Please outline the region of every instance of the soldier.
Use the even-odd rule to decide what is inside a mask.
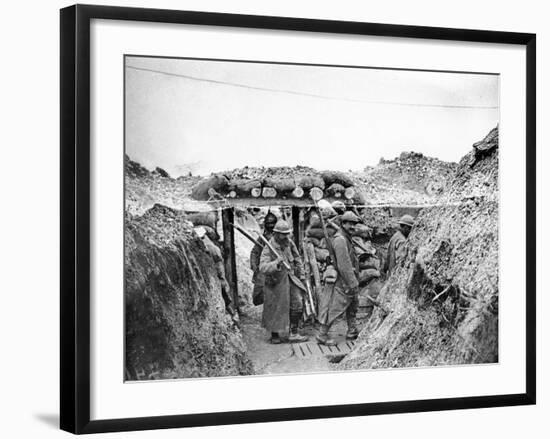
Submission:
[[[264,245],[263,240],[258,240],[257,244],[254,245],[251,251],[250,258],[250,266],[253,272],[253,276],[252,281],[254,286],[252,296],[254,305],[258,305],[262,304],[264,300],[263,296],[264,276],[259,270],[260,258]],[[272,212],[268,212],[264,219],[264,232],[263,234],[267,241],[269,241],[273,235],[273,230],[277,221],[277,217]]]
[[[334,210],[336,213],[336,214],[340,216],[344,214],[346,210],[346,206],[344,202],[340,200],[334,200],[331,205]]]
[[[388,278],[390,276],[397,262],[397,260],[404,256],[405,252],[405,242],[411,231],[414,221],[411,215],[406,215],[402,216],[398,222],[399,228],[392,237],[389,242],[388,250],[386,259],[383,270]]]
[[[356,317],[358,300],[359,284],[358,280],[359,266],[358,260],[353,247],[352,237],[356,224],[361,221],[353,212],[347,211],[341,217],[342,228],[333,236],[332,245],[336,261],[332,261],[335,266],[337,275],[334,283],[325,285],[325,290],[319,305],[319,316],[320,328],[316,338],[319,343],[330,346],[337,344],[328,335],[329,330],[335,320],[345,312],[348,326],[346,339],[357,339],[358,331],[356,325]]]
[[[239,323],[239,317],[238,313],[233,306],[230,296],[230,288],[225,276],[224,264],[221,249],[215,244],[216,238],[211,234],[210,235],[205,227],[196,227],[195,231],[202,240],[209,254],[212,256],[217,275],[220,282],[222,295],[226,310],[231,316],[235,323]]]
[[[302,263],[299,253],[294,242],[290,239],[291,229],[287,222],[283,220],[279,220],[273,229],[274,233],[269,242],[272,248],[266,245],[262,250],[259,267],[260,271],[265,274],[264,295],[264,304],[262,318],[262,324],[271,334],[271,343],[276,344],[281,343],[280,333],[287,331],[290,325],[289,342],[303,342],[309,338],[298,333],[298,328],[303,308],[303,302],[302,295],[306,290],[301,280],[304,279]],[[290,270],[285,267],[285,263],[289,266]]]

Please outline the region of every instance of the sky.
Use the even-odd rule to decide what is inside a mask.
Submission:
[[[371,68],[288,65],[247,62],[125,57],[126,141],[125,149],[130,158],[150,169],[161,167],[175,177],[191,171],[196,176],[246,166],[309,166],[317,169],[358,170],[377,164],[381,158],[392,159],[404,151],[415,151],[447,161],[458,161],[499,122],[499,77],[494,75],[393,70]]]

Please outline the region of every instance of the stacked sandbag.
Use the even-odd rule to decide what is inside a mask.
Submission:
[[[360,286],[365,286],[372,280],[380,277],[380,262],[376,254],[376,250],[372,245],[370,241],[360,236],[355,235],[352,239],[353,247],[359,261],[359,282]]]
[[[356,230],[352,239],[355,252],[359,261],[359,273],[358,278],[360,290],[359,295],[359,308],[364,317],[370,317],[373,310],[373,304],[368,297],[371,297],[376,300],[383,285],[381,278],[380,267],[380,259],[375,248],[370,241],[371,231],[366,225],[360,223],[356,225]]]
[[[202,180],[195,185],[192,190],[191,195],[193,199],[200,200],[208,200],[212,189],[218,193],[224,193],[228,191],[229,185],[229,180],[223,175],[219,174],[215,174]]]
[[[311,262],[316,262],[316,266],[312,267],[316,277],[316,282],[326,281],[327,271],[329,259],[329,252],[321,222],[317,214],[313,214],[310,218],[308,227],[306,228],[305,233],[304,243],[309,254]],[[327,231],[330,240],[338,230],[337,226],[328,219],[325,219]]]
[[[271,167],[254,168],[246,167],[212,175],[198,182],[192,189],[192,197],[197,200],[207,200],[217,194],[229,198],[268,198],[298,199],[310,196],[310,191],[315,190],[322,198],[325,194],[332,198],[339,198],[352,200],[357,203],[361,201],[360,192],[354,189],[354,180],[346,173],[335,171],[327,171],[319,172],[314,169],[300,166],[294,167]]]
[[[371,280],[380,276],[380,263],[376,254],[376,250],[371,243],[370,239],[371,235],[371,230],[366,224],[358,223],[353,238],[354,249],[360,262],[360,280],[362,284],[366,284]],[[305,232],[305,239],[313,246],[315,257],[319,266],[319,270],[323,274],[327,267],[327,259],[329,256],[325,235],[320,221],[318,215],[314,214],[310,219],[309,225]],[[327,232],[330,240],[339,228],[338,215],[326,220],[325,220]]]
[[[209,237],[217,240],[217,233],[218,211],[203,211],[201,212],[186,212],[186,219],[190,221],[194,227],[203,227]]]

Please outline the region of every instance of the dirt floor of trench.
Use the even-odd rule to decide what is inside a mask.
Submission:
[[[317,344],[315,340],[316,328],[311,324],[305,325],[300,332],[310,338],[306,343],[291,343],[271,344],[269,340],[270,336],[265,329],[261,326],[262,306],[248,308],[242,312],[241,320],[239,325],[245,342],[247,355],[254,365],[255,374],[259,375],[268,374],[285,374],[300,373],[323,372],[335,370],[336,365],[353,346],[353,342],[348,342],[345,337],[347,326],[345,319],[338,320],[331,329],[330,335],[338,343],[337,347],[328,348]],[[358,318],[358,329],[362,328],[365,322],[365,318]]]

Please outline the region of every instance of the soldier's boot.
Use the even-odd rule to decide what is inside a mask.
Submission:
[[[356,325],[356,318],[354,317],[348,317],[347,320],[347,325],[348,327],[346,335],[346,339],[349,340],[353,340],[357,339],[359,332]]]
[[[321,324],[319,330],[319,331],[316,336],[316,341],[320,344],[328,346],[334,346],[337,344],[336,343],[333,339],[329,337],[328,333],[329,329],[329,325]]]
[[[276,332],[272,332],[271,334],[271,338],[270,340],[271,344],[281,344],[281,340],[278,333]]]
[[[300,318],[301,318],[301,311],[299,312],[292,312],[290,315],[290,326],[289,343],[296,343],[308,341],[308,337],[300,334],[298,331]]]

